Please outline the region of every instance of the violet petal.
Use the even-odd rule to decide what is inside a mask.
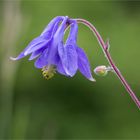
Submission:
[[[81,73],[88,79],[92,81],[96,81],[95,80],[92,76],[90,68],[90,65],[87,57],[84,51],[82,50],[84,49],[82,49],[78,47],[77,46],[78,60],[78,68]]]

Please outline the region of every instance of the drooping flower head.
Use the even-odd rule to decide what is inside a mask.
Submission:
[[[28,46],[15,58],[10,58],[13,60],[18,60],[26,56],[31,54],[29,60],[37,59],[35,61],[35,67],[40,69],[41,68],[46,79],[50,79],[54,74],[56,72],[66,76],[73,77],[76,73],[78,69],[88,80],[95,81],[92,76],[88,59],[83,49],[79,48],[77,44],[78,26],[78,24],[76,20],[68,18],[66,15],[66,17],[62,16],[58,16],[51,21],[41,34],[41,35],[36,38],[30,42]],[[65,31],[68,25],[70,26],[70,31],[67,39],[65,43],[64,41],[64,37]]]

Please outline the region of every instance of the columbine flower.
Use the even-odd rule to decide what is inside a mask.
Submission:
[[[61,74],[72,77],[76,74],[77,70],[78,70],[88,79],[92,81],[96,81],[92,78],[90,67],[87,56],[86,55],[83,50],[77,46],[77,41],[78,25],[76,20],[70,19],[67,17],[65,17],[60,16],[53,19],[41,34],[40,36],[36,38],[25,48],[23,52],[20,53],[18,57],[14,58],[10,58],[13,60],[18,60],[30,54],[31,54],[29,60],[32,60],[36,58],[35,65],[36,68],[42,68],[43,74],[44,75],[46,79],[50,79],[54,74],[56,71]],[[70,27],[70,32],[65,44],[63,41],[65,30],[67,27],[69,23]]]

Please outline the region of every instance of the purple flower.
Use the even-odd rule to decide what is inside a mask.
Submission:
[[[36,68],[42,68],[43,74],[47,79],[51,78],[54,74],[56,71],[61,74],[72,77],[76,74],[77,70],[78,70],[88,79],[92,81],[95,81],[92,76],[90,68],[90,65],[87,57],[83,50],[84,49],[79,48],[77,44],[78,25],[76,20],[70,19],[67,17],[60,16],[53,19],[41,34],[40,36],[36,38],[20,53],[18,57],[14,58],[10,58],[13,60],[18,60],[30,54],[31,54],[29,60],[32,60],[36,58],[35,65]],[[69,24],[70,26],[70,30],[69,35],[66,41],[66,43],[65,44],[63,40],[65,31],[65,30]]]

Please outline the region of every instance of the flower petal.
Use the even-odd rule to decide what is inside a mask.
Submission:
[[[22,52],[16,57],[10,57],[11,60],[15,61],[25,57],[24,53]]]
[[[70,32],[65,45],[63,47],[63,43],[60,43],[58,47],[58,51],[60,58],[62,62],[62,64],[67,75],[72,76],[70,77],[74,76],[78,68],[77,54],[76,49],[76,43],[77,33],[78,27],[76,22],[75,22],[71,24]]]
[[[46,44],[46,40],[41,37],[37,37],[31,41],[28,45],[18,56],[14,58],[15,57],[10,57],[11,60],[18,60],[25,57],[26,56],[34,51],[36,51],[36,50],[41,48],[45,45],[43,44]]]
[[[32,41],[31,41],[27,47],[27,48],[24,52],[25,57],[26,56],[31,53],[37,50],[43,48],[41,47],[46,47],[46,45],[47,45],[49,41],[41,37],[38,37],[36,38]]]
[[[61,16],[59,16],[57,17],[52,20],[41,34],[41,35],[32,41],[28,46],[31,46],[23,53],[26,55],[27,55],[41,48],[46,46],[49,42],[52,37],[56,31],[59,25],[59,22],[64,18]]]
[[[44,51],[40,56],[39,59],[38,57],[34,64],[36,68],[42,68],[47,65],[48,65],[48,62],[46,58],[47,58],[48,52],[48,48],[45,50]]]
[[[28,60],[32,60],[36,58],[42,53],[44,53],[42,52],[46,49],[44,48],[42,48],[33,52]]]
[[[50,21],[50,22],[47,26],[47,28],[46,26],[43,32],[42,32],[40,36],[44,37],[45,38],[51,38],[52,34],[53,31],[55,33],[61,20],[63,20],[64,17],[62,16],[58,16],[56,17]]]
[[[68,41],[68,43],[72,42],[70,43],[76,43],[77,39],[78,29],[78,25],[76,20],[72,20],[72,22],[70,26],[71,26],[69,35],[67,39],[66,44]]]
[[[62,74],[63,75],[68,76],[65,71],[64,69],[61,61],[59,61],[59,63],[57,65],[57,69],[58,73]]]
[[[47,59],[49,64],[57,65],[57,62],[58,64],[60,57],[59,59],[58,50],[59,43],[60,45],[63,41],[64,29],[65,31],[66,24],[68,17],[65,17],[63,21],[62,22],[54,35],[54,36],[51,40],[49,44],[48,51]]]
[[[90,65],[87,57],[83,50],[84,49],[82,49],[78,47],[77,47],[78,61],[78,68],[81,73],[88,79],[92,81],[96,81],[95,80],[92,76],[90,68]]]
[[[67,16],[65,17],[64,18],[61,24],[54,35],[54,38],[59,38],[60,40],[61,41],[62,41],[64,33],[66,26],[67,20],[68,22],[68,17]]]
[[[62,64],[67,75],[72,76],[70,77],[74,76],[78,68],[77,61],[77,53],[75,47],[73,45],[69,45],[63,46],[61,43],[58,47],[58,51]]]

